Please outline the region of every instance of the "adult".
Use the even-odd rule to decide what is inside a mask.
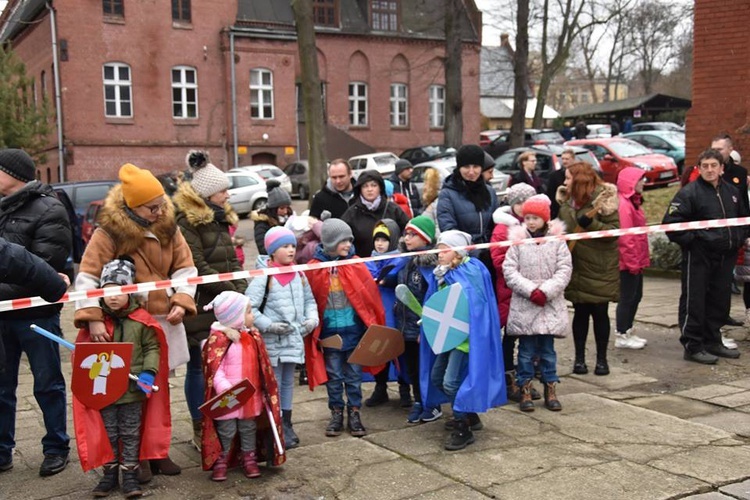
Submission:
[[[680,341],[684,348],[684,359],[704,364],[716,364],[719,357],[737,359],[741,353],[736,349],[729,349],[723,345],[720,330],[730,310],[732,271],[738,250],[748,235],[747,226],[739,226],[666,233],[668,238],[682,247],[681,281],[681,292],[679,308]],[[722,178],[724,158],[720,150],[710,149],[703,152],[698,159],[699,178],[683,187],[674,197],[663,219],[663,223],[732,218],[748,216],[748,211],[737,188]]]
[[[616,117],[614,115],[610,120],[610,133],[611,137],[615,137],[620,135],[621,132],[619,123]]]
[[[309,215],[318,219],[322,219],[323,210],[331,213],[331,218],[340,218],[349,207],[355,200],[351,167],[346,160],[340,158],[332,161],[327,169],[328,177],[325,185],[314,195],[310,205],[310,211]]]
[[[436,229],[436,235],[439,235],[439,230],[437,222],[437,210],[438,198],[442,183],[442,179],[438,170],[434,168],[427,168],[424,174],[424,178],[422,198],[422,203],[424,207],[422,214],[430,218],[435,223]]]
[[[251,212],[251,219],[254,223],[254,237],[259,255],[267,255],[266,249],[264,245],[264,240],[266,232],[273,227],[284,226],[287,221],[293,214],[291,197],[288,192],[281,188],[280,183],[274,179],[270,179],[266,184],[268,196],[266,206],[259,210]]]
[[[536,154],[532,151],[527,151],[520,154],[517,161],[520,167],[519,172],[512,177],[511,180],[510,185],[521,183],[525,183],[531,185],[535,190],[537,194],[542,194],[544,191],[544,187],[541,178],[537,175],[536,170],[537,161]]]
[[[408,222],[407,216],[398,205],[388,200],[385,194],[385,183],[379,172],[375,170],[366,170],[360,174],[354,189],[355,200],[342,216],[341,219],[349,225],[353,233],[355,251],[358,256],[369,257],[374,249],[373,242],[373,231],[377,222],[383,219],[393,219],[398,225],[402,232]]]
[[[190,249],[193,261],[199,276],[242,271],[232,239],[230,229],[240,219],[228,202],[229,198],[228,189],[230,184],[226,174],[209,162],[208,154],[203,151],[191,151],[188,155],[188,164],[193,170],[192,181],[180,182],[172,199],[176,210],[176,222]],[[193,444],[200,452],[202,417],[199,407],[204,401],[204,381],[201,356],[201,342],[209,337],[211,324],[216,320],[213,311],[204,311],[204,307],[223,291],[233,291],[244,293],[247,287],[247,279],[198,285],[195,297],[198,315],[186,317],[184,321],[188,342],[190,358],[188,362],[184,385],[185,398],[193,424]]]
[[[565,173],[568,168],[576,162],[576,157],[575,153],[572,149],[568,148],[560,154],[561,169],[550,172],[547,182],[547,189],[546,193],[551,202],[551,219],[557,218],[559,211],[559,204],[556,199],[557,189],[564,184],[565,178]]]
[[[584,120],[580,120],[575,124],[574,133],[576,139],[585,139],[588,134],[588,129],[586,124]]]
[[[565,297],[574,304],[574,315],[572,325],[575,349],[574,374],[588,374],[585,355],[590,316],[593,322],[597,361],[594,373],[598,375],[609,375],[607,352],[610,334],[610,320],[608,314],[609,301],[619,301],[619,254],[617,237],[573,241],[569,245],[572,254],[573,270],[571,280],[565,292]],[[617,189],[613,184],[604,183],[589,164],[580,162],[569,167],[566,171],[566,182],[557,190],[557,200],[560,205],[559,217],[566,225],[568,232],[595,231],[619,228],[618,200]]]
[[[400,159],[395,162],[395,173],[388,179],[394,184],[394,193],[399,193],[405,196],[412,216],[415,217],[421,214],[423,209],[421,199],[418,188],[411,183],[413,168],[412,164],[408,160]]]
[[[61,304],[5,312],[0,315],[0,333],[6,357],[6,371],[0,378],[0,471],[12,468],[12,453],[15,446],[16,391],[18,384],[18,372],[22,353],[26,353],[34,379],[34,395],[42,412],[46,433],[42,440],[44,459],[39,470],[40,476],[48,476],[62,472],[68,463],[69,439],[66,428],[66,387],[62,371],[58,344],[31,331],[29,326],[34,323],[61,337],[60,318]],[[72,232],[67,212],[50,186],[35,180],[36,168],[32,158],[21,149],[2,149],[0,155],[0,237],[23,247],[46,262],[58,272],[63,272],[72,248]],[[0,286],[0,300],[16,299],[36,295],[35,290],[25,285],[13,285],[5,283]]]
[[[740,199],[747,210],[750,205],[748,201],[748,172],[746,168],[735,162],[732,153],[734,149],[732,138],[727,134],[720,134],[713,138],[711,144],[711,148],[719,151],[722,156],[724,165],[724,170],[722,176],[723,180],[732,185],[739,191]]]
[[[489,185],[491,185],[491,182],[494,177],[494,173],[495,161],[489,153],[485,152],[484,155],[484,162],[482,166],[482,176],[485,182]]]
[[[190,249],[176,223],[173,205],[160,183],[151,172],[128,163],[121,167],[118,175],[121,182],[110,190],[99,213],[99,226],[94,232],[83,256],[75,286],[77,291],[99,289],[101,272],[104,265],[120,255],[127,255],[134,259],[137,283],[196,277],[197,273]],[[194,299],[196,285],[184,285],[147,292],[144,308],[159,322],[167,337],[170,370],[189,361],[189,352],[183,322],[184,316],[197,314]],[[92,341],[97,342],[112,341],[105,329],[99,298],[77,300],[74,322],[77,327],[88,325]],[[168,450],[164,450],[162,457],[140,463],[139,482],[148,482],[154,472],[173,476],[182,471],[168,456]]]

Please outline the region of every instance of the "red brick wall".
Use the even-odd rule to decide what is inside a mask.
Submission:
[[[694,162],[701,151],[710,146],[711,138],[721,131],[728,132],[733,138],[735,146],[743,155],[743,164],[750,164],[750,91],[750,48],[747,24],[750,19],[750,0],[727,1],[723,0],[695,0],[693,86],[692,108],[687,115],[687,141],[686,162]]]

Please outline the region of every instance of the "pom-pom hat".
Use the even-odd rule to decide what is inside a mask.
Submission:
[[[230,188],[230,183],[225,173],[209,162],[209,157],[206,151],[191,150],[186,157],[186,163],[192,170],[192,176],[191,185],[195,191],[203,198],[209,198],[215,194]]]
[[[292,231],[281,226],[275,226],[267,231],[264,238],[264,245],[268,255],[273,255],[275,251],[284,246],[290,244],[296,246],[297,242],[295,235]]]
[[[245,316],[249,302],[249,298],[242,294],[232,291],[224,291],[215,297],[208,305],[204,306],[204,310],[208,311],[213,309],[216,318],[219,323],[228,328],[239,329],[245,327]]]

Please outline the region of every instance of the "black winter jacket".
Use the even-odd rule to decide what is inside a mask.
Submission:
[[[58,272],[63,271],[72,249],[72,231],[67,211],[50,186],[37,181],[32,181],[15,193],[0,200],[0,236],[12,243],[16,243],[45,261]],[[0,314],[1,319],[30,319],[50,316],[61,309],[61,304],[6,312]],[[2,283],[0,287],[0,300],[4,300],[35,296],[39,291],[29,286]]]
[[[315,194],[311,203],[309,215],[318,219],[321,219],[321,214],[324,210],[328,210],[331,214],[331,218],[341,218],[344,213],[354,202],[354,196],[347,202],[342,196],[325,185],[322,189]]]
[[[410,181],[404,181],[399,178],[397,174],[394,173],[389,179],[394,184],[394,193],[401,193],[409,199],[409,205],[411,209],[413,218],[419,215],[423,212],[421,197],[418,188]]]

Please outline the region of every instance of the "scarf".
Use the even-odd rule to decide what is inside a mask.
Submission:
[[[151,222],[141,217],[136,214],[127,205],[123,205],[124,211],[126,215],[138,225],[144,228],[149,228],[152,224]]]
[[[643,203],[643,198],[642,194],[638,193],[634,193],[631,197],[631,201],[636,208],[639,208]]]
[[[215,204],[207,200],[208,207],[212,209],[214,213],[214,221],[221,223],[226,223],[226,212],[224,207]]]
[[[366,208],[371,211],[375,211],[379,206],[381,202],[381,196],[379,195],[376,199],[371,202],[367,201],[365,198],[360,195],[360,197],[361,201]]]
[[[478,213],[489,208],[491,204],[491,197],[485,181],[481,177],[476,181],[466,181],[459,173],[456,177],[456,183],[459,187],[463,187],[467,198],[474,206]]]
[[[296,272],[289,272],[277,274],[273,276],[279,283],[282,287],[285,286],[291,282],[297,274]],[[271,260],[269,260],[268,264],[270,268],[271,267],[286,267]]]

